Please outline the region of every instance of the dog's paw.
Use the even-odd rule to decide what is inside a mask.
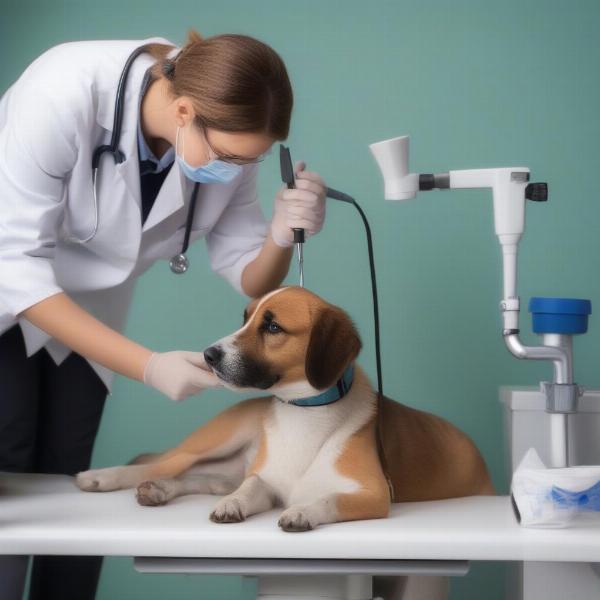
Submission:
[[[118,478],[118,473],[115,468],[108,468],[104,469],[91,470],[80,472],[76,475],[76,482],[79,488],[84,491],[96,491],[100,492],[105,491],[111,491],[120,489],[120,486]]]
[[[145,506],[158,506],[166,504],[169,498],[167,490],[163,483],[159,481],[145,481],[138,485],[136,492],[136,499],[139,504]]]
[[[210,520],[217,523],[235,523],[244,521],[247,515],[240,499],[233,496],[223,497],[216,505],[210,516]]]
[[[307,507],[297,506],[292,506],[284,511],[280,516],[278,524],[284,531],[291,532],[301,532],[314,529],[318,524],[312,517],[311,519],[310,511]]]

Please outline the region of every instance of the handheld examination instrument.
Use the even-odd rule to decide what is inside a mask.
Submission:
[[[292,162],[289,148],[281,144],[280,145],[280,166],[282,181],[287,185],[288,189],[295,188],[295,182]],[[303,252],[303,245],[305,241],[305,233],[303,228],[292,228],[294,235],[294,242],[296,246],[299,270],[300,286],[304,287]]]
[[[132,64],[138,56],[147,50],[146,46],[142,46],[135,49],[128,58],[121,73],[116,93],[112,131],[110,143],[98,146],[94,151],[92,157],[92,180],[94,211],[94,225],[91,233],[83,239],[72,237],[68,241],[84,244],[92,240],[98,231],[99,220],[97,180],[101,157],[105,154],[111,154],[116,165],[125,161],[125,154],[119,147],[121,135],[127,78]],[[186,219],[186,227],[181,252],[171,258],[169,265],[172,272],[176,274],[183,274],[188,270],[189,261],[186,255],[189,244],[189,239],[196,205],[199,183],[196,182],[193,189]]]

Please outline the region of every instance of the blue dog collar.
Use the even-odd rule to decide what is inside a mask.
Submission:
[[[346,395],[352,386],[354,375],[354,367],[352,364],[347,367],[342,376],[335,385],[318,395],[310,397],[301,398],[289,401],[288,404],[307,407],[314,406],[319,406],[334,403]]]

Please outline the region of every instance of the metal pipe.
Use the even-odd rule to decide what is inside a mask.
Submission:
[[[511,333],[503,337],[510,352],[519,359],[534,359],[549,360],[553,362],[554,370],[554,382],[560,384],[573,384],[572,356],[564,348],[549,346],[524,346],[520,340],[517,333]]]
[[[519,340],[519,302],[517,294],[517,264],[518,248],[517,244],[502,244],[503,268],[503,284],[504,298],[503,302],[504,338],[506,345],[511,353],[519,359],[530,359],[549,360],[553,362],[554,370],[554,383],[563,384],[573,384],[572,352],[570,343],[563,338],[569,336],[545,336],[544,341],[549,345],[539,346],[526,346]]]
[[[568,424],[568,415],[564,413],[549,413],[550,425],[550,440],[552,441],[550,451],[551,466],[555,468],[569,467],[569,447]]]

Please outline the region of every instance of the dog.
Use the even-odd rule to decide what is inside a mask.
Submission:
[[[303,532],[325,524],[352,520],[388,517],[392,495],[394,502],[423,501],[495,493],[485,462],[471,438],[449,422],[433,414],[413,408],[385,397],[378,404],[378,395],[356,360],[362,345],[353,322],[345,312],[302,287],[282,287],[248,303],[242,328],[214,343],[203,352],[207,365],[228,389],[245,392],[260,390],[271,395],[244,400],[221,412],[190,434],[176,447],[161,453],[140,455],[127,465],[77,473],[76,482],[83,491],[102,491],[135,488],[138,503],[155,507],[187,493],[222,494],[209,518],[216,523],[234,523],[278,506],[283,508],[277,524],[286,532]],[[380,457],[377,442],[378,416],[380,425]],[[387,464],[387,480],[382,465]]]

